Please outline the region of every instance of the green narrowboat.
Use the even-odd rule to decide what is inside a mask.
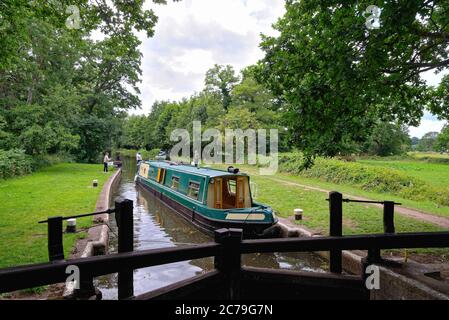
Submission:
[[[139,163],[136,178],[136,183],[142,186],[161,199],[164,203],[204,232],[211,233],[216,229],[225,228],[236,228],[243,229],[244,238],[272,237],[276,231],[275,225],[278,221],[272,209],[268,206],[253,201],[250,188],[250,179],[248,175],[239,172],[239,170],[231,167],[226,171],[207,168],[203,168],[166,161],[147,161]]]

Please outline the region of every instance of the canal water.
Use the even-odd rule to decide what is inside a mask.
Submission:
[[[125,158],[123,163],[121,183],[113,198],[123,197],[134,201],[134,250],[141,250],[173,247],[204,243],[214,241],[211,237],[201,232],[188,222],[167,207],[158,199],[144,189],[135,185],[134,178],[136,167],[136,163],[134,159]],[[202,259],[175,263],[136,270],[134,274],[134,293],[138,295],[186,279],[213,269],[213,258]],[[242,263],[247,266],[270,268],[321,272],[325,262],[317,255],[306,253],[275,253],[271,254],[251,254],[242,256]],[[102,292],[104,300],[117,299],[117,274],[96,278],[96,285]],[[117,228],[114,215],[111,215],[110,224],[110,242],[109,253],[117,253]]]

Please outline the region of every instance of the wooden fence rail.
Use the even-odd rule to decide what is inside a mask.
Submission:
[[[435,232],[433,233],[411,233],[391,235],[368,235],[333,237],[248,240],[242,241],[240,245],[226,248],[223,244],[213,243],[191,246],[138,251],[79,259],[2,269],[0,271],[0,293],[38,286],[64,282],[68,276],[65,272],[66,268],[71,265],[77,266],[81,273],[85,272],[94,277],[118,272],[130,269],[136,269],[182,261],[211,257],[217,257],[218,265],[222,265],[221,271],[232,270],[240,263],[232,259],[227,261],[227,256],[254,253],[283,252],[305,252],[339,250],[366,250],[372,247],[383,249],[418,248],[436,248],[449,247],[449,232]],[[216,231],[222,234],[230,231],[225,229]]]
[[[385,234],[343,236],[341,231],[342,217],[342,203],[346,202],[339,193],[330,193],[330,236],[313,238],[293,238],[250,240],[242,240],[242,229],[220,229],[215,232],[215,242],[190,246],[137,251],[133,251],[133,232],[132,201],[124,200],[116,203],[116,217],[119,229],[119,253],[80,259],[67,260],[57,259],[47,263],[0,269],[0,293],[65,282],[68,276],[66,272],[68,266],[77,266],[83,278],[91,285],[94,277],[119,272],[119,300],[133,297],[133,271],[137,269],[177,262],[211,257],[215,257],[215,269],[205,275],[192,278],[170,286],[174,292],[183,292],[182,287],[197,288],[202,284],[220,282],[225,285],[222,289],[228,299],[239,299],[241,292],[241,283],[254,277],[256,271],[242,268],[240,255],[254,253],[331,251],[330,270],[335,277],[316,276],[319,283],[344,281],[352,286],[356,279],[341,275],[341,250],[366,250],[380,253],[380,249],[425,248],[438,248],[449,247],[449,232],[415,233],[395,234],[393,221],[394,215],[394,204],[387,202],[384,210]],[[62,249],[53,247],[55,242],[49,242],[49,254],[56,254]],[[262,278],[276,279],[270,270],[259,273]],[[149,293],[141,297],[148,298],[156,295]],[[311,281],[307,276],[302,275],[297,279],[307,279]],[[168,293],[162,288],[159,294]],[[286,275],[290,282],[291,274]],[[372,262],[368,256],[368,262]]]

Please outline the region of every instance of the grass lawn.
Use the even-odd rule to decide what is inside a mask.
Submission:
[[[94,210],[97,199],[104,183],[110,175],[102,173],[103,165],[75,164],[59,164],[45,169],[31,175],[8,180],[0,181],[0,268],[48,261],[47,246],[47,224],[37,224],[38,221],[43,220],[50,216],[66,216],[90,212]],[[67,257],[70,253],[77,238],[85,236],[85,232],[74,235],[64,235],[64,250]],[[92,222],[91,218],[78,219],[78,229],[89,226]],[[92,184],[93,179],[99,179],[99,188],[93,188]]]
[[[249,173],[253,182],[257,185],[257,201],[272,206],[278,215],[282,217],[292,216],[294,208],[300,208],[304,210],[304,220],[298,223],[327,236],[329,228],[329,205],[327,201],[327,194],[319,191],[308,190],[291,184],[291,182],[334,190],[346,193],[374,198],[381,200],[389,199],[402,201],[402,199],[393,199],[385,194],[374,197],[370,192],[357,192],[357,189],[329,183],[324,183],[311,179],[280,173],[273,176],[260,176],[256,167],[239,165],[243,172]],[[375,233],[383,233],[383,214],[381,209],[363,204],[351,203],[344,204],[343,225],[343,231],[344,235]],[[396,232],[420,232],[443,231],[443,229],[437,226],[398,215],[395,215]],[[431,254],[445,260],[449,260],[449,249],[420,249],[408,251],[412,253]]]
[[[448,159],[449,161],[449,154],[445,153],[443,154],[435,152],[410,152],[409,155],[415,158],[420,159],[430,158],[431,159]]]
[[[431,200],[415,200],[407,199],[392,193],[384,193],[362,189],[362,188],[349,184],[339,184],[327,181],[317,178],[311,178],[293,174],[278,172],[275,178],[329,190],[334,190],[353,195],[369,198],[375,200],[392,200],[403,204],[403,206],[436,215],[449,218],[449,206],[443,206]],[[374,166],[378,168],[384,168],[393,169],[409,176],[423,181],[436,189],[445,190],[449,190],[449,164],[437,163],[431,163],[422,161],[404,160],[363,160],[356,161],[365,166]],[[240,166],[247,171],[257,173],[257,168],[249,166]]]
[[[419,179],[424,181],[433,186],[438,187],[449,188],[449,164],[428,163],[423,161],[393,161],[371,160],[358,160],[357,162],[368,165],[373,166],[395,169],[396,170],[402,171],[408,175]]]
[[[394,201],[400,203],[405,207],[415,209],[438,216],[449,217],[449,207],[439,205],[431,201],[417,201],[403,198],[397,195],[363,190],[357,187],[345,184],[337,184],[316,179],[282,173],[278,173],[275,178],[278,179],[294,182],[310,186],[322,188],[328,190],[333,190],[352,195],[359,196],[381,201],[388,200]]]
[[[324,234],[328,234],[329,224],[329,203],[325,200],[329,197],[323,192],[304,189],[300,187],[293,186],[287,182],[275,181],[268,177],[253,175],[252,179],[257,185],[257,201],[271,205],[281,217],[287,217],[292,216],[294,208],[300,208],[304,210],[304,220],[300,223],[311,229],[322,232]],[[382,210],[365,204],[349,203],[351,204],[344,204],[344,234],[383,233],[383,225]],[[427,223],[418,222],[415,220],[397,215],[395,217],[396,227],[398,232],[430,231],[441,231],[442,229]]]

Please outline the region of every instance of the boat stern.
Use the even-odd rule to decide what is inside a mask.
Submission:
[[[226,213],[224,218],[225,222],[236,226],[234,227],[243,229],[245,239],[246,238],[266,238],[277,237],[273,232],[273,227],[277,224],[278,220],[275,213],[271,207],[263,206],[262,205],[257,207],[244,209],[234,209],[230,210]]]

